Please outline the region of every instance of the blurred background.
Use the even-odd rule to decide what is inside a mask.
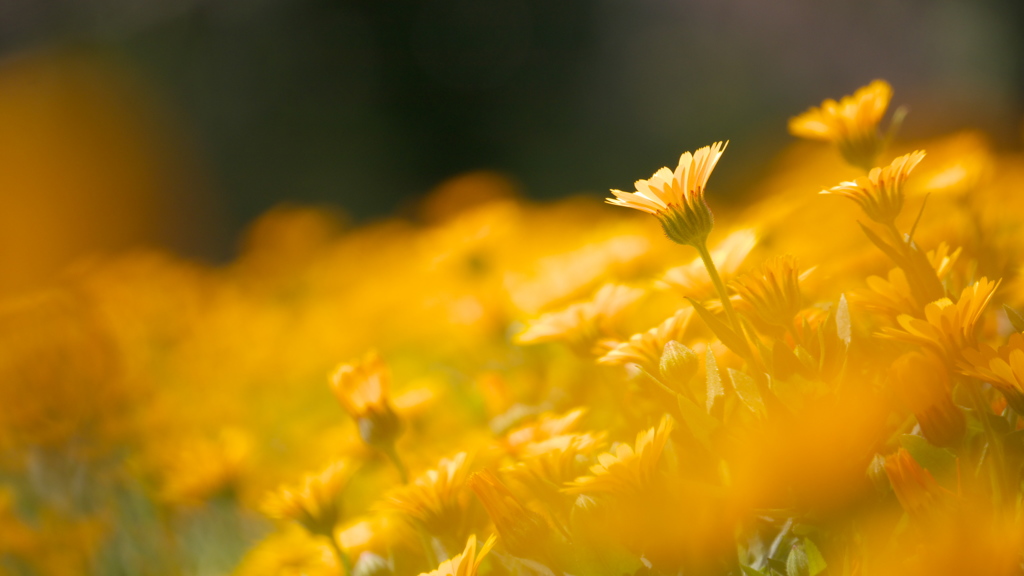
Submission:
[[[216,264],[233,258],[241,232],[257,216],[282,202],[333,206],[353,223],[409,211],[416,199],[447,178],[474,169],[506,174],[529,198],[549,198],[581,193],[600,197],[677,160],[679,153],[721,139],[731,139],[728,155],[715,174],[716,194],[739,194],[788,142],[785,119],[828,97],[839,97],[879,76],[895,86],[894,103],[910,107],[904,137],[925,137],[969,126],[985,130],[1000,148],[1020,147],[1024,95],[1024,4],[1017,0],[715,0],[2,0],[0,12],[0,293],[18,292],[47,281],[79,258],[153,245]]]

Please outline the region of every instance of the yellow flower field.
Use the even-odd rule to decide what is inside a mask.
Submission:
[[[252,225],[240,257],[214,268],[150,250],[84,263],[51,288],[0,303],[0,575],[557,575],[1018,575],[1024,562],[1024,289],[1020,275],[1024,238],[1024,156],[994,150],[981,133],[963,132],[928,141],[901,141],[897,90],[878,79],[850,96],[827,101],[790,120],[794,141],[761,181],[731,203],[716,196],[714,169],[731,161],[726,140],[692,151],[603,203],[588,197],[541,204],[514,196],[501,176],[474,172],[441,184],[415,215],[347,228],[327,211],[295,207],[274,209]]]

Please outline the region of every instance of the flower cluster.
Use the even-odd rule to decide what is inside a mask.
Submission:
[[[166,574],[451,576],[562,575],[847,575],[1018,574],[1024,558],[1024,316],[1019,254],[1024,248],[1021,155],[993,152],[974,132],[904,144],[880,126],[894,93],[886,82],[876,82],[791,119],[790,132],[819,143],[795,145],[771,175],[731,206],[715,193],[709,179],[727,149],[723,141],[698,149],[607,200],[622,211],[583,197],[543,205],[523,200],[496,174],[466,174],[434,190],[414,220],[395,218],[346,230],[324,211],[296,208],[272,210],[252,227],[237,261],[214,269],[158,253],[135,253],[79,267],[48,290],[0,303],[0,574]]]

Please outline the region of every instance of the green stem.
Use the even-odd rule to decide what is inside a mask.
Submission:
[[[706,241],[694,246],[698,251],[705,267],[718,293],[722,303],[723,309],[729,319],[731,326],[738,336],[743,337],[744,332],[731,302],[725,286],[719,275],[710,253],[707,247]]]

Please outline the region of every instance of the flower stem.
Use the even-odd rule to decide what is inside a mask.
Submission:
[[[402,484],[408,484],[409,481],[407,469],[398,454],[393,442],[381,448],[381,449],[394,465],[399,474]]]
[[[727,290],[719,274],[708,249],[706,241],[693,245],[697,250],[722,302],[723,309],[729,319],[731,326],[738,336],[743,337],[744,332],[734,309],[732,306]]]

